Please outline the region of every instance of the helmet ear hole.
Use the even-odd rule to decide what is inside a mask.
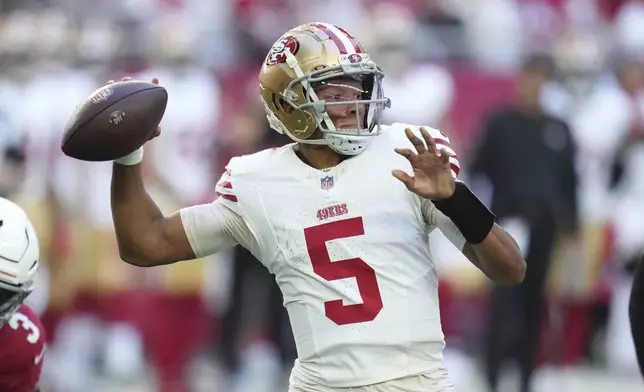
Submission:
[[[292,114],[294,108],[286,102],[283,98],[279,97],[275,103],[276,107],[282,111],[287,114]]]
[[[294,108],[285,101],[282,97],[277,94],[273,93],[272,95],[271,93],[271,103],[273,107],[275,110],[284,112],[286,114],[292,114]]]

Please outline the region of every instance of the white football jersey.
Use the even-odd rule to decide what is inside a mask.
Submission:
[[[220,196],[210,207],[200,206],[184,209],[181,213],[187,235],[197,256],[213,253],[235,243],[244,245],[275,275],[289,313],[298,352],[293,375],[298,382],[318,384],[334,387],[355,387],[382,382],[431,371],[443,366],[444,338],[441,327],[438,300],[438,277],[427,242],[429,232],[438,226],[459,250],[466,242],[455,225],[430,202],[410,192],[391,173],[393,169],[411,170],[410,162],[393,151],[395,147],[413,147],[404,134],[405,124],[395,124],[385,128],[366,151],[328,170],[317,170],[303,163],[296,155],[291,145],[232,159],[216,189]],[[449,140],[437,130],[431,130],[439,145],[449,148]],[[225,221],[226,229],[214,229],[214,220]],[[454,175],[458,174],[458,162],[455,156],[451,160]],[[222,218],[222,211],[230,211],[231,218]]]
[[[395,105],[383,112],[383,120],[387,122],[393,122],[403,119],[412,123],[421,123],[437,127],[449,113],[454,99],[454,84],[451,74],[441,66],[429,64],[429,65],[414,66],[399,78],[383,78],[383,89]]]
[[[62,67],[39,74],[28,82],[23,91],[21,112],[24,118],[21,122],[25,135],[26,143],[26,172],[22,192],[34,198],[45,197],[49,190],[53,190],[60,201],[70,208],[79,205],[82,189],[94,189],[92,185],[80,186],[87,180],[82,175],[82,169],[87,163],[65,157],[61,150],[60,145],[66,123],[73,112],[75,105],[87,97],[96,87],[96,80],[83,70]],[[100,188],[103,193],[103,198],[109,200],[109,193]],[[52,99],[52,92],[56,92],[56,99]],[[106,213],[111,215],[108,203]]]
[[[216,124],[218,120],[220,108],[219,81],[209,72],[196,67],[187,69],[182,72],[174,72],[162,69],[149,71],[137,78],[148,81],[153,76],[158,77],[161,84],[169,91],[167,108],[160,125],[163,131],[163,137],[154,139],[147,148],[146,152],[156,173],[171,189],[182,205],[193,203],[197,200],[201,201],[212,188],[212,156]]]

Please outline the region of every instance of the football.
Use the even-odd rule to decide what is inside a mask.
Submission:
[[[166,89],[150,82],[138,81],[121,81],[104,86],[95,91],[84,101],[78,105],[66,125],[61,143],[61,147],[64,154],[70,157],[85,161],[108,161],[120,158],[136,150],[152,138],[165,112],[168,96]]]

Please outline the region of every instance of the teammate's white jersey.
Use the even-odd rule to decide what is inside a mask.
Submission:
[[[437,210],[432,203],[410,192],[391,173],[393,169],[412,170],[409,161],[392,151],[396,147],[413,147],[404,134],[405,124],[395,124],[384,129],[367,150],[329,170],[317,170],[305,164],[296,156],[292,145],[232,159],[217,187],[220,197],[210,205],[193,207],[180,211],[185,229],[197,257],[212,253],[237,243],[245,246],[275,275],[289,313],[298,351],[293,377],[303,382],[336,387],[354,387],[372,384],[431,371],[443,366],[444,337],[441,328],[438,301],[438,278],[427,242],[429,232],[438,226],[459,250],[466,242],[451,220]],[[449,146],[447,137],[432,129],[439,145]],[[451,161],[457,175],[458,163],[455,157]]]
[[[36,199],[44,198],[51,189],[61,201],[70,208],[78,207],[79,203],[85,206],[90,203],[80,198],[84,189],[102,191],[102,198],[109,200],[109,193],[102,189],[97,189],[91,184],[85,183],[94,177],[82,175],[82,168],[89,165],[78,160],[66,159],[60,148],[60,143],[65,126],[74,109],[74,105],[88,96],[95,87],[96,82],[92,76],[84,70],[69,68],[62,66],[39,73],[27,83],[18,99],[22,99],[20,111],[23,117],[20,124],[23,129],[26,142],[26,166],[25,179],[21,192]],[[99,165],[92,163],[90,171],[95,171]],[[110,221],[111,217],[108,203],[107,212]],[[52,99],[52,94],[56,94],[56,99]],[[108,172],[108,184],[110,172]]]
[[[166,69],[151,70],[137,77],[142,80],[148,80],[152,77],[158,77],[162,85],[168,89],[168,105],[160,125],[164,136],[155,139],[146,147],[150,162],[160,180],[170,189],[180,205],[190,204],[203,200],[205,195],[212,189],[212,159],[215,131],[220,112],[219,81],[208,71],[195,66],[181,71],[174,71]]]

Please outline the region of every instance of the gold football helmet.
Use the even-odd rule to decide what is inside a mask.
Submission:
[[[357,155],[367,147],[372,137],[380,133],[380,124],[383,110],[390,105],[390,100],[384,96],[381,85],[384,75],[380,67],[374,63],[369,55],[355,37],[340,27],[324,23],[309,23],[290,30],[277,40],[270,50],[259,73],[260,93],[270,126],[277,131],[300,143],[327,145],[342,155]],[[320,100],[315,91],[316,87],[340,78],[350,78],[361,82],[360,99]],[[351,129],[336,127],[326,110],[329,105],[355,105],[358,127]]]

